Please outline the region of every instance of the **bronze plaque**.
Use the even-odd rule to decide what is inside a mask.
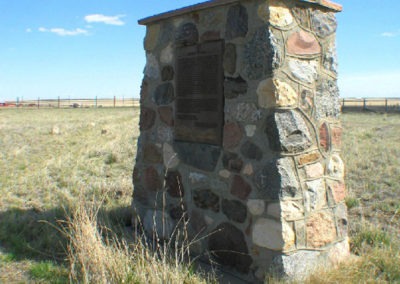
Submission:
[[[218,145],[222,145],[223,105],[223,68],[222,64],[223,46],[223,41],[218,41],[192,46],[182,47],[177,50],[177,54],[176,69],[177,73],[176,80],[176,97],[175,134],[175,140]]]

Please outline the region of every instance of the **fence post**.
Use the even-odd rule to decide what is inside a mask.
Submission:
[[[385,111],[387,114],[388,110],[388,100],[386,97],[385,102]]]
[[[38,110],[40,107],[40,97],[38,97],[37,104]]]
[[[366,98],[364,98],[363,101],[363,110],[366,110],[367,109],[366,104]]]
[[[60,96],[58,96],[58,108],[60,108]]]
[[[95,108],[97,108],[97,95],[95,98]]]
[[[113,103],[115,109],[116,106],[116,96],[114,96]]]

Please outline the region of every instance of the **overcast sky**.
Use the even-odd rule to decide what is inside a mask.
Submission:
[[[137,20],[155,14],[202,2],[190,0],[143,0],[0,0],[0,100],[40,98],[64,98],[123,97],[138,97],[145,60],[142,42],[145,34],[145,27],[137,25]],[[344,11],[338,15],[339,26],[337,37],[339,64],[339,83],[342,97],[400,97],[400,23],[398,13],[400,9],[400,1],[390,0],[339,0],[344,7]]]

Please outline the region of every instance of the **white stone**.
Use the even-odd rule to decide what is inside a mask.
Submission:
[[[295,242],[295,235],[292,228],[285,222],[279,222],[274,220],[263,218],[259,218],[254,225],[252,235],[253,241],[256,245],[273,250],[281,251],[282,250],[287,250],[293,246]]]
[[[219,173],[220,176],[226,179],[228,179],[231,175],[231,173],[227,170],[221,170]]]
[[[269,204],[267,210],[267,214],[278,219],[282,218],[281,217],[281,207],[280,203],[271,203],[273,204]]]
[[[166,64],[171,64],[173,62],[174,56],[174,50],[171,43],[168,46],[161,51],[160,59],[161,63]]]
[[[177,154],[171,145],[167,143],[164,143],[163,148],[163,157],[164,165],[167,169],[170,168],[174,168],[178,166],[180,161]]]
[[[246,136],[249,137],[253,137],[255,134],[256,129],[257,129],[256,125],[246,125],[245,128]]]
[[[247,164],[246,164],[243,169],[242,172],[245,175],[249,176],[253,175],[254,171],[253,167],[251,163]]]
[[[263,200],[251,199],[249,201],[248,199],[247,205],[249,212],[253,215],[258,216],[263,214],[265,210],[265,203]]]
[[[324,169],[321,163],[317,163],[313,164],[305,166],[305,168],[306,174],[308,178],[318,178],[324,175]]]
[[[344,164],[342,160],[338,154],[335,154],[330,158],[327,169],[328,171],[328,175],[334,178],[342,179],[344,177],[345,169]]]
[[[273,25],[279,27],[285,27],[293,23],[294,19],[289,9],[282,1],[276,0],[270,0],[269,3],[269,22]],[[268,16],[264,17],[262,18],[268,18]],[[260,12],[259,10],[259,14],[260,16]],[[263,15],[262,12],[261,15]]]
[[[294,77],[299,80],[303,82],[311,84],[315,82],[317,80],[318,76],[318,62],[314,60],[304,60],[290,59],[289,62],[289,68],[293,76]]]
[[[170,127],[160,126],[157,128],[157,132],[159,140],[163,142],[171,142],[173,140],[173,136],[172,129]]]
[[[168,214],[159,210],[156,211],[152,210],[147,210],[144,217],[143,221],[143,225],[146,232],[151,235],[156,234],[157,237],[161,239],[168,239],[171,235],[173,231],[174,227],[172,220]]]
[[[150,78],[154,79],[158,79],[160,75],[159,66],[159,64],[156,57],[152,54],[147,52],[146,59],[147,57],[146,64],[144,71],[144,74]]]
[[[282,216],[287,220],[294,220],[299,219],[304,217],[304,209],[301,204],[298,203],[300,202],[292,201],[286,201],[281,203]]]
[[[317,180],[311,181],[306,183],[307,189],[305,193],[305,205],[309,212],[312,211],[319,210],[325,206],[327,202],[326,197],[326,193],[325,184],[322,178]]]

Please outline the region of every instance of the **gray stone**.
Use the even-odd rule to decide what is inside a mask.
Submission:
[[[147,53],[146,58],[146,65],[144,71],[145,76],[152,79],[158,79],[160,76],[159,64],[156,58],[153,54],[149,53]]]
[[[240,151],[243,156],[248,159],[260,161],[261,160],[263,156],[263,152],[262,151],[258,146],[253,143],[249,141],[248,141],[244,143],[241,148]]]
[[[171,235],[173,231],[174,227],[174,223],[170,216],[162,211],[147,210],[145,215],[143,219],[143,226],[146,233],[150,236],[155,239],[168,239]]]
[[[174,55],[174,49],[172,45],[173,44],[170,44],[162,50],[160,55],[160,59],[161,63],[165,64],[169,64],[173,63]]]
[[[226,39],[233,39],[239,37],[245,37],[248,31],[248,16],[247,9],[243,6],[239,4],[237,5],[231,6],[228,11],[226,27]]]
[[[168,65],[169,66],[165,66],[162,68],[161,75],[162,81],[169,81],[173,80],[174,76],[174,70],[172,66]]]
[[[293,230],[289,224],[283,221],[278,221],[271,219],[261,218],[256,221],[254,225],[252,233],[253,242],[258,246],[277,251],[287,250],[293,247],[295,242],[295,235]]]
[[[174,40],[174,36],[176,32],[173,24],[169,22],[164,22],[161,26],[158,43],[158,46],[162,47],[162,48],[168,45]]]
[[[319,37],[324,38],[336,32],[337,24],[336,17],[335,19],[335,14],[331,12],[325,12],[318,10],[314,10],[311,15],[312,27],[313,30]]]
[[[212,172],[215,168],[218,162],[221,152],[221,148],[217,146],[202,144],[184,142],[180,142],[176,141],[174,144],[174,148],[177,153],[180,160],[188,165],[192,166],[201,170]]]
[[[318,62],[314,60],[309,61],[309,60],[290,59],[288,64],[292,75],[294,78],[302,82],[310,84],[314,83],[317,80],[318,76]]]
[[[164,166],[168,169],[177,167],[180,161],[179,160],[173,148],[170,144],[166,143],[164,143],[163,148],[163,158]]]
[[[315,115],[317,120],[320,120],[324,118],[338,118],[340,113],[340,98],[338,86],[336,81],[327,79],[326,80],[322,80],[318,83],[317,88],[315,99],[315,106],[316,110]]]
[[[234,74],[236,70],[236,62],[237,56],[236,51],[236,47],[235,45],[231,43],[228,43],[225,45],[224,60],[223,64],[225,72],[229,73],[230,74]]]
[[[305,121],[302,117],[297,111],[293,110],[287,111],[278,111],[276,112],[268,118],[268,126],[266,130],[268,137],[270,146],[273,150],[277,151],[281,151],[293,153],[303,151],[309,148],[312,144],[312,139],[309,130]]]
[[[197,44],[199,36],[198,30],[195,24],[193,23],[185,23],[178,28],[175,38],[175,43],[178,45],[192,45]]]
[[[323,56],[323,65],[325,69],[330,71],[337,75],[338,71],[338,65],[337,58],[336,47],[332,44],[325,52]]]
[[[311,181],[306,183],[307,190],[305,193],[305,207],[307,208],[308,212],[322,209],[327,203],[325,185],[323,179],[316,179],[318,180]]]
[[[191,172],[189,175],[189,179],[192,184],[196,184],[208,182],[206,181],[208,180],[207,176],[201,173]]]
[[[224,94],[225,98],[229,99],[233,99],[238,97],[239,95],[243,95],[247,93],[248,85],[246,81],[241,77],[240,76],[236,78],[231,78],[229,77],[225,78],[224,85]]]
[[[213,231],[215,232],[210,234],[208,242],[208,248],[212,255],[216,257],[217,262],[221,264],[230,266],[243,273],[248,273],[250,269],[252,263],[252,259],[249,253],[247,245],[245,239],[244,235],[241,230],[240,230],[231,224],[227,223],[222,223]]]
[[[145,163],[154,164],[163,162],[162,161],[162,157],[160,149],[155,145],[151,143],[148,143],[144,145],[143,150],[143,159]]]
[[[226,107],[226,112],[231,115],[235,118],[235,120],[242,122],[248,122],[253,123],[259,121],[261,118],[262,114],[261,110],[257,108],[257,106],[253,103],[247,103],[241,102],[243,103],[238,103],[227,106]]]
[[[244,71],[248,78],[254,80],[261,79],[267,77],[272,74],[274,58],[275,54],[273,49],[271,45],[269,29],[268,26],[257,29],[252,38],[245,46],[244,53]]]
[[[243,162],[240,158],[238,154],[230,152],[224,152],[222,160],[224,168],[230,171],[237,172],[235,173],[240,173],[241,170],[243,166]]]
[[[172,84],[173,83],[164,83],[160,85],[159,85],[155,91],[154,94],[153,98],[154,102],[158,105],[167,105],[173,102],[175,96],[174,93],[174,88]]]
[[[177,171],[169,171],[166,176],[165,179],[165,188],[169,195],[175,198],[183,197],[184,195],[184,189],[182,181],[182,177],[180,173]]]
[[[209,189],[198,189],[200,190],[195,190],[193,193],[193,199],[194,203],[198,208],[211,210],[215,212],[219,212],[220,208],[219,199],[220,201],[219,196],[214,193]]]
[[[247,217],[247,210],[246,206],[239,201],[235,200],[229,200],[225,199],[223,200],[222,201],[222,210],[225,215],[231,220],[240,223],[244,223]]]
[[[265,210],[265,202],[264,200],[250,199],[247,203],[248,211],[253,215],[258,216],[263,214]]]
[[[334,211],[336,219],[337,226],[339,237],[346,237],[348,234],[348,221],[347,208],[345,204],[343,203],[339,203],[341,204],[338,204]]]
[[[157,129],[157,136],[160,142],[171,142],[173,138],[172,128],[171,127],[159,126]]]

